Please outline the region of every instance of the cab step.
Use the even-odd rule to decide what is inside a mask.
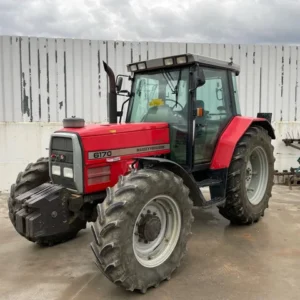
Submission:
[[[199,188],[206,187],[216,186],[221,184],[222,182],[222,180],[218,179],[207,179],[197,182],[197,184]]]
[[[202,208],[204,209],[208,209],[213,207],[217,205],[221,205],[225,203],[225,199],[223,196],[222,190],[223,181],[220,179],[218,179],[209,178],[204,180],[197,182],[197,187],[198,185],[199,189],[208,187],[210,191],[210,195],[211,199],[205,199],[204,203],[202,204]]]
[[[209,209],[217,205],[219,206],[225,204],[225,200],[227,199],[224,198],[213,198],[212,200],[206,201],[204,205],[201,207],[204,209]]]

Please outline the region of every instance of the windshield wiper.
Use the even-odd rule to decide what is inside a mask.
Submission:
[[[175,94],[176,96],[175,103],[176,101],[175,107],[177,107],[178,101],[179,86],[181,78],[182,73],[182,69],[180,69],[177,82],[175,88],[173,85],[172,81],[173,79],[170,73],[163,70],[163,73],[162,73],[164,77],[167,82],[167,83],[171,90],[172,94]]]
[[[180,69],[177,83],[174,89],[174,92],[176,96],[175,100],[176,104],[175,104],[176,106],[174,107],[177,107],[178,102],[179,86],[181,78],[182,70],[183,69]]]
[[[164,69],[162,73],[164,77],[167,82],[167,83],[170,88],[172,93],[174,94],[174,89],[175,89],[173,85],[171,80],[169,79],[172,78],[169,72],[165,72],[165,71]]]
[[[142,86],[143,85],[145,84],[145,79],[141,79],[138,84],[137,90],[136,93],[139,97],[141,96]]]

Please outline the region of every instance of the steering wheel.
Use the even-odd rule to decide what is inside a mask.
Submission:
[[[170,101],[175,103],[174,107],[172,108],[166,104],[157,106],[150,107],[149,109],[142,118],[140,122],[145,122],[146,118],[151,114],[155,117],[151,117],[152,120],[156,120],[157,122],[160,118],[160,121],[167,118],[169,122],[174,123],[174,122],[175,118],[177,120],[175,123],[186,123],[183,121],[184,117],[183,115],[182,117],[181,111],[175,111],[173,110],[176,105],[176,101],[172,99],[165,99],[165,101]],[[182,110],[184,110],[183,106],[179,103],[178,103],[182,108]]]
[[[172,99],[165,99],[165,101],[168,101],[175,102],[175,104],[172,108],[173,111],[176,105],[176,101]],[[183,110],[184,109],[182,105],[178,102],[177,103],[182,109]]]

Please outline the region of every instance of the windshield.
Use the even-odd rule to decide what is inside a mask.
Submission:
[[[132,92],[132,98],[130,102],[128,122],[167,122],[171,124],[187,125],[187,108],[189,84],[188,80],[189,76],[189,69],[186,68],[171,69],[157,70],[151,72],[136,74],[135,77]]]

